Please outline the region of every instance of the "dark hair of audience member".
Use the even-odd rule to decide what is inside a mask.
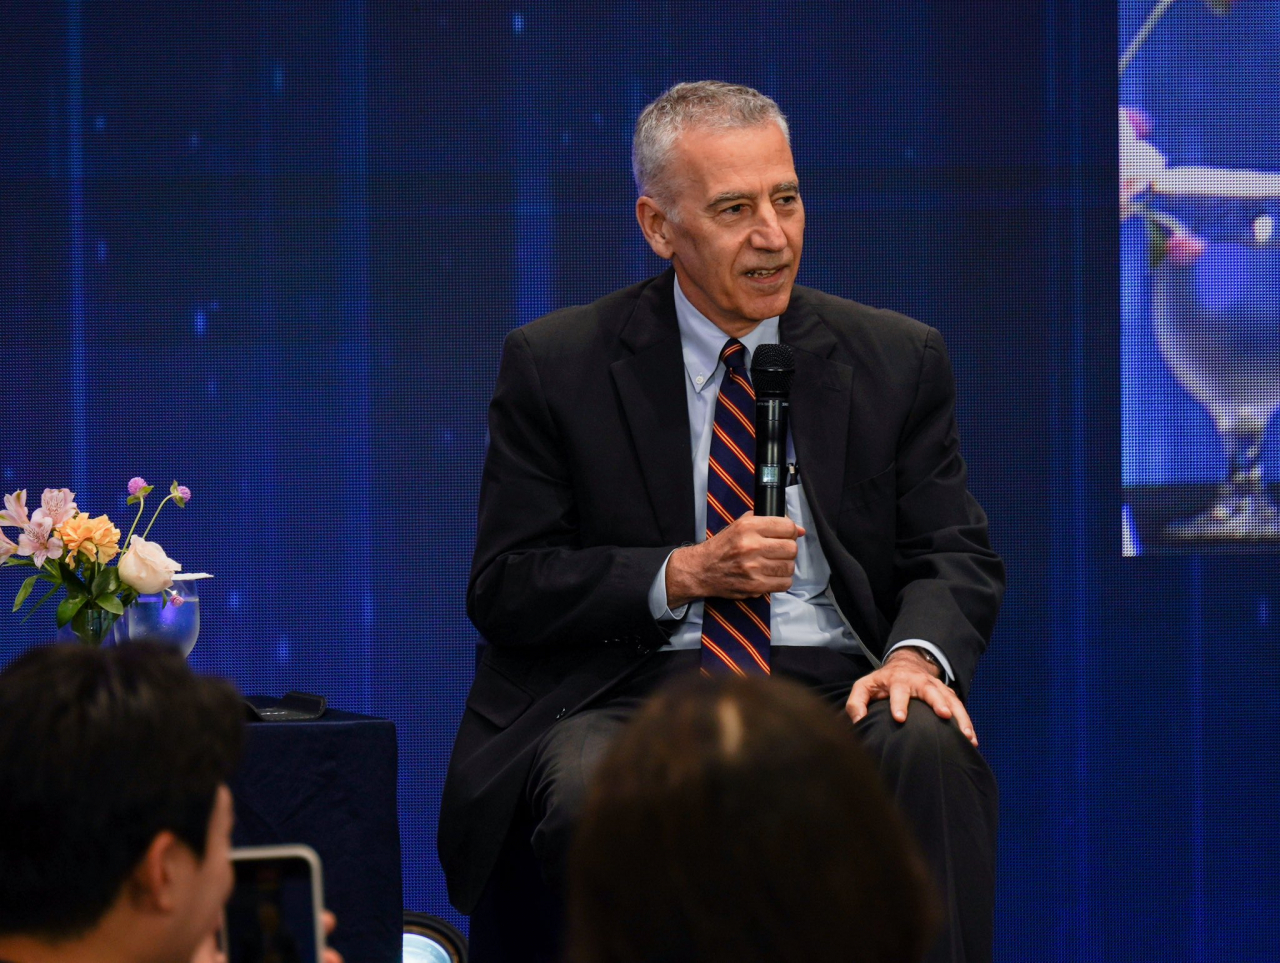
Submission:
[[[932,943],[939,917],[934,889],[915,846],[848,723],[794,682],[733,678],[684,682],[658,693],[619,736],[596,773],[571,855],[568,946],[570,963],[916,963]]]
[[[41,646],[25,653],[0,673],[0,934],[24,934],[55,940],[76,938],[91,929],[119,895],[122,886],[157,834],[167,829],[202,858],[217,788],[229,778],[243,745],[243,708],[234,688],[224,681],[195,676],[173,647],[141,643],[103,649],[78,645]]]

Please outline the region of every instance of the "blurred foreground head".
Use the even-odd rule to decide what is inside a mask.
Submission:
[[[782,680],[729,678],[721,680],[698,679],[663,690],[641,710],[614,744],[595,777],[571,858],[568,958],[574,963],[776,963],[915,963],[931,945],[938,919],[931,882],[915,846],[848,723],[800,686]]]
[[[219,680],[197,677],[172,647],[140,643],[105,649],[76,645],[41,646],[24,654],[0,673],[0,931],[0,941],[23,935],[58,944],[83,939],[116,918],[127,919],[135,932],[172,945],[179,954],[194,931],[211,932],[230,885],[229,842],[232,803],[225,784],[237,760],[243,739],[243,709],[233,687]]]

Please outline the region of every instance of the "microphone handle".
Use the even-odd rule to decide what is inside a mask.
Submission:
[[[756,465],[754,499],[756,516],[784,516],[786,512],[785,502],[787,437],[789,409],[789,400],[774,398],[757,398],[755,417]]]

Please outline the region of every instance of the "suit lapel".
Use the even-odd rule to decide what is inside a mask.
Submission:
[[[796,289],[787,312],[780,318],[780,340],[794,348],[796,369],[791,398],[791,423],[796,455],[807,496],[813,508],[824,518],[834,520],[838,511],[843,483],[853,385],[853,367],[830,358],[837,345],[834,335],[813,309],[801,290]]]
[[[695,524],[693,500],[692,459],[682,348],[674,308],[673,273],[669,270],[643,291],[633,312],[620,332],[621,342],[634,353],[611,364],[611,371],[639,461],[648,497],[664,542],[681,543],[693,540]]]

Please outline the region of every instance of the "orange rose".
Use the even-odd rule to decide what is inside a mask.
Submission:
[[[119,551],[120,532],[105,514],[92,519],[86,514],[81,513],[66,521],[56,530],[64,544],[68,558],[79,552],[90,560],[105,564],[115,557]]]

